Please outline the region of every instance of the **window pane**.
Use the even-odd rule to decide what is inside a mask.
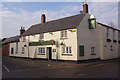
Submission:
[[[24,47],[22,47],[22,53],[24,53]]]
[[[91,54],[94,54],[95,47],[91,47]]]
[[[62,53],[65,53],[65,47],[62,48]]]
[[[18,43],[16,43],[16,52],[18,52]]]
[[[68,47],[66,47],[66,53],[68,53]]]
[[[65,31],[65,37],[67,37],[67,31]]]
[[[26,41],[26,37],[23,37],[23,41]]]
[[[107,29],[106,34],[107,39],[109,35],[109,28],[105,28]]]
[[[61,36],[62,38],[67,37],[67,31],[61,31]]]
[[[71,47],[69,47],[69,53],[72,53]]]
[[[44,34],[40,34],[40,40],[43,40],[44,38]]]
[[[45,48],[43,48],[43,52],[41,53],[45,53]]]
[[[42,53],[42,48],[40,48],[40,53]]]
[[[84,46],[79,46],[79,56],[84,56]]]

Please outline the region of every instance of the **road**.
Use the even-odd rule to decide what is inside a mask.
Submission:
[[[20,58],[7,57],[3,57],[2,62],[2,73],[3,71],[2,77],[5,78],[118,78],[118,59],[104,61],[96,60],[98,61],[86,62],[82,62],[78,63],[72,62],[64,62],[60,61],[56,62],[57,61],[40,60],[36,60]]]

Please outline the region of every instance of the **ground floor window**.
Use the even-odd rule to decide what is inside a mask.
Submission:
[[[72,50],[71,47],[62,47],[62,53],[65,54],[72,54]]]
[[[79,46],[79,56],[84,56],[84,46]]]
[[[95,47],[91,47],[91,55],[95,55]]]
[[[11,48],[11,54],[14,54],[14,48]]]
[[[26,48],[22,47],[22,54],[24,54],[25,49]]]
[[[45,54],[45,47],[39,47],[38,50],[38,54]]]

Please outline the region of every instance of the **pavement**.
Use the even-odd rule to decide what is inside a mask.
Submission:
[[[119,77],[118,68],[119,68],[118,64],[120,63],[118,59],[116,59],[104,61],[99,60],[93,61],[90,62],[90,61],[83,63],[85,62],[80,63],[70,62],[64,62],[60,61],[56,62],[57,61],[40,60],[36,60],[20,58],[7,57],[3,57],[2,60],[2,77],[5,78],[117,78]]]

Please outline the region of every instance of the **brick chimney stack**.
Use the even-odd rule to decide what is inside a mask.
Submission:
[[[25,31],[24,27],[21,27],[20,32],[20,37]]]
[[[88,5],[86,4],[86,0],[85,1],[83,5],[83,11],[84,15],[85,13],[89,13],[88,10]]]
[[[46,22],[46,18],[45,14],[42,14],[41,19],[41,24],[42,24]]]

